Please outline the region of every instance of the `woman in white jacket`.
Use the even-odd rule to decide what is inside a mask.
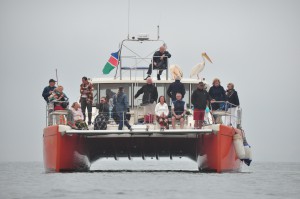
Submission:
[[[163,128],[169,129],[168,121],[169,109],[167,104],[166,103],[165,98],[164,96],[160,96],[159,99],[159,104],[158,102],[155,108],[155,112],[157,119],[157,120],[161,127],[161,129],[165,129]]]

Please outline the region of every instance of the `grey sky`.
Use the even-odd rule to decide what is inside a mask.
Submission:
[[[156,38],[156,27],[159,23],[161,28],[160,35],[168,44],[168,49],[172,55],[170,63],[177,63],[188,72],[197,63],[201,61],[201,52],[206,51],[215,64],[208,64],[202,74],[210,82],[215,77],[220,77],[222,86],[230,82],[235,83],[243,109],[243,125],[246,131],[248,140],[253,147],[254,159],[258,161],[300,161],[300,155],[298,120],[300,108],[297,101],[300,97],[298,84],[300,45],[300,2],[295,0],[269,1],[220,1],[158,1],[154,0],[148,1],[131,0],[130,27],[131,36],[144,31]],[[42,133],[45,122],[45,103],[41,95],[43,88],[48,84],[48,80],[55,77],[55,68],[59,69],[59,79],[71,101],[77,100],[79,96],[79,86],[82,76],[101,77],[101,71],[111,53],[117,50],[120,41],[127,37],[127,1],[74,0],[70,1],[38,0],[32,1],[0,0],[0,37],[1,103],[1,118],[0,161],[42,161]]]

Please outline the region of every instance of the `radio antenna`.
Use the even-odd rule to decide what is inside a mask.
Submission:
[[[128,0],[128,32],[127,39],[129,39],[129,32],[130,18],[130,0]]]
[[[161,39],[160,38],[159,31],[159,25],[157,25],[157,40]]]
[[[58,86],[58,74],[57,69],[55,69],[56,73],[56,80]]]

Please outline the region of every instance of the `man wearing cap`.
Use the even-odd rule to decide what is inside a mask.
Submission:
[[[47,98],[52,94],[53,90],[57,87],[55,87],[55,82],[57,82],[53,79],[50,79],[49,82],[49,86],[46,86],[43,91],[42,95],[46,102],[49,103],[49,99]]]
[[[176,95],[177,93],[181,93],[183,99],[186,92],[185,88],[183,83],[180,82],[180,76],[176,76],[175,81],[176,82],[171,83],[168,88],[167,91],[167,95],[173,100],[171,101],[175,101],[176,99]]]
[[[49,97],[53,92],[56,87],[55,86],[56,81],[54,79],[50,79],[49,82],[49,86],[46,86],[43,91],[42,95],[44,99],[47,103],[48,105],[49,103],[49,99],[48,99]],[[48,117],[48,124],[49,126],[52,125],[53,121],[52,122],[52,117]],[[49,114],[53,111],[53,107],[50,107],[49,105],[48,110],[48,114]]]
[[[123,87],[119,87],[118,93],[115,96],[114,94],[113,103],[116,108],[116,111],[120,119],[119,124],[118,130],[122,130],[123,128],[123,124],[125,124],[129,130],[133,130],[132,129],[128,122],[126,118],[126,113],[129,106],[128,99],[127,95],[124,93],[124,89]]]
[[[194,108],[194,128],[197,129],[201,129],[204,121],[205,111],[206,107],[208,106],[210,101],[210,97],[208,93],[204,88],[204,84],[203,82],[199,82],[198,86],[197,84],[197,89],[193,91],[191,98],[191,103],[193,104]]]

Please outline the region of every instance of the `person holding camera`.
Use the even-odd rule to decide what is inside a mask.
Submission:
[[[153,84],[152,80],[153,79],[149,77],[146,81],[147,83],[146,85],[142,86],[142,88],[138,90],[135,96],[135,99],[140,96],[139,95],[143,94],[142,101],[142,106],[144,106],[144,115],[151,115],[155,117],[153,119],[149,119],[155,121],[156,119],[155,112],[156,102],[158,98],[158,94],[157,87]]]

